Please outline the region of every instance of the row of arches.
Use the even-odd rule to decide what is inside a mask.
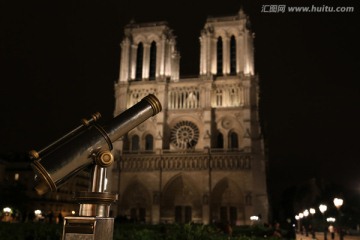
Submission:
[[[216,70],[217,75],[223,75],[223,66],[224,58],[223,53],[224,49],[222,37],[220,35],[217,39],[216,51],[217,55],[217,72]],[[236,40],[234,35],[233,34],[230,38],[230,52],[229,56],[230,70],[230,75],[235,75],[236,73]]]
[[[144,50],[144,44],[140,41],[137,46],[136,61],[136,65],[135,80],[139,81],[143,78]],[[217,75],[223,75],[224,49],[223,39],[220,35],[217,39],[216,49],[217,57],[216,55],[217,61],[217,72],[216,70]],[[156,59],[157,45],[155,41],[152,41],[150,45],[149,69],[149,80],[155,80],[156,76]],[[230,47],[229,51],[230,75],[236,75],[236,40],[234,34],[230,38]]]
[[[230,131],[227,135],[227,139],[224,139],[224,136],[220,131],[217,136],[216,148],[222,149],[225,148],[231,149],[235,149],[239,148],[239,144],[238,135],[236,132],[232,131]]]
[[[139,151],[141,150],[150,151],[154,150],[154,137],[150,134],[146,134],[144,138],[142,139],[136,134],[135,134],[131,136],[130,147],[130,149],[128,150],[135,151]]]
[[[200,94],[199,89],[195,88],[187,88],[183,87],[185,88],[172,88],[168,93],[168,108],[171,109],[184,109],[199,108],[200,106]]]
[[[142,42],[139,42],[137,47],[136,64],[135,80],[139,81],[143,78],[143,74],[144,54],[144,46]],[[153,41],[150,45],[150,49],[149,68],[149,80],[155,80],[156,76],[156,58],[157,46],[155,41]]]
[[[153,135],[149,134],[146,134],[144,138],[142,139],[136,134],[135,134],[131,136],[129,150],[134,151],[143,151],[141,150],[149,151],[153,151],[154,149],[154,139]],[[237,149],[240,147],[239,144],[239,138],[238,134],[234,131],[230,131],[227,135],[227,137],[225,140],[223,133],[219,132],[217,135],[216,144],[215,148],[222,149],[226,148],[229,149]]]
[[[226,86],[224,87],[220,87],[216,88],[213,92],[213,99],[212,106],[215,107],[233,107],[244,106],[245,104],[246,94],[247,96],[246,92],[243,87],[235,86]]]
[[[248,194],[244,195],[242,191],[236,183],[228,178],[221,179],[215,186],[210,197],[208,193],[202,193],[198,190],[200,186],[196,186],[192,181],[182,175],[178,175],[168,182],[161,193],[157,191],[150,193],[149,189],[138,180],[133,182],[127,186],[123,194],[123,198],[120,204],[122,213],[129,216],[134,220],[146,222],[151,222],[153,211],[152,205],[160,205],[160,221],[164,221],[182,223],[198,221],[204,219],[204,215],[203,206],[211,209],[210,216],[208,212],[206,217],[211,217],[213,221],[222,222],[230,222],[234,224],[238,221],[245,221],[245,209],[246,205],[251,205],[251,202],[245,200],[249,198]]]

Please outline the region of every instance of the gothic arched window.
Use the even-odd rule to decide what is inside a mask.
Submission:
[[[229,148],[232,149],[238,148],[238,137],[237,133],[233,132],[230,132],[229,137]]]
[[[147,151],[153,150],[153,136],[149,134],[147,136],[146,134],[145,141],[145,150],[149,150]]]
[[[230,41],[230,74],[232,74],[232,75],[236,74],[236,41],[234,35],[232,35]]]
[[[150,63],[149,76],[149,80],[155,80],[156,74],[156,50],[157,48],[156,43],[154,40],[151,44],[150,51]]]
[[[220,149],[224,148],[224,142],[223,135],[222,133],[218,133],[217,138],[217,146],[215,147],[220,148],[222,148]]]
[[[223,47],[222,38],[220,37],[218,37],[217,44],[217,75],[222,75],[223,73]]]
[[[136,66],[136,77],[135,75],[136,80],[141,80],[142,78],[143,59],[143,51],[144,51],[142,42],[141,41],[138,45],[137,51]]]
[[[138,135],[134,135],[131,140],[131,150],[134,151],[138,151],[140,149],[139,144],[139,137]]]

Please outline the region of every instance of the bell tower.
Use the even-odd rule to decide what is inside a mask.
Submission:
[[[218,18],[208,18],[200,36],[200,75],[237,75],[241,73],[248,75],[254,75],[253,44],[253,34],[250,29],[250,22],[248,18],[241,8],[237,15],[230,17],[224,17],[220,22]]]
[[[134,81],[149,81],[166,79],[179,80],[179,63],[180,57],[176,49],[176,44],[175,37],[166,22],[160,22],[141,24],[136,24],[132,22],[125,27],[124,33],[125,37],[121,43],[121,64],[120,69],[119,82]]]

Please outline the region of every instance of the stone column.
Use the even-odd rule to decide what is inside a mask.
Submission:
[[[125,38],[121,44],[121,51],[122,49],[121,56],[121,63],[120,68],[119,81],[126,81],[129,79],[129,75],[130,69],[129,70],[130,52],[130,40],[127,38]]]
[[[230,72],[230,39],[228,35],[225,35],[223,39],[223,75],[228,75]]]
[[[131,47],[131,51],[130,55],[131,53],[130,66],[131,70],[130,79],[135,79],[136,73],[136,62],[137,52],[138,46],[134,44],[133,43]]]
[[[166,36],[163,34],[161,37],[160,45],[159,46],[157,50],[157,55],[158,53],[157,59],[158,57],[158,63],[157,61],[159,71],[158,74],[159,76],[164,77],[165,73],[165,56],[166,48],[165,50],[166,44]]]
[[[244,72],[244,43],[243,32],[240,32],[238,36],[237,35],[236,44],[236,48],[237,54],[236,58],[237,66],[237,73]]]

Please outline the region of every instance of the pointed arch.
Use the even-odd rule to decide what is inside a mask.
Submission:
[[[172,218],[172,221],[180,223],[184,223],[192,221],[193,218],[201,216],[201,213],[199,209],[201,209],[201,198],[199,193],[194,184],[189,179],[185,177],[181,174],[180,174],[173,177],[165,186],[163,192],[161,215],[162,218],[167,219]]]
[[[231,224],[235,224],[237,220],[241,219],[245,221],[245,211],[244,196],[240,188],[235,182],[230,179],[225,177],[218,182],[213,189],[212,193],[211,206],[212,213],[213,218],[219,221],[226,222],[230,222]]]
[[[143,43],[141,42],[140,41],[137,48],[136,65],[136,72],[135,79],[139,81],[140,80],[142,79],[143,60],[143,56],[144,52]]]
[[[154,139],[152,135],[151,134],[147,134],[145,137],[145,150],[147,151],[151,151],[153,150],[153,146],[154,142],[153,139]]]
[[[230,39],[230,73],[231,75],[235,75],[236,73],[236,40],[234,35],[232,35]]]
[[[223,42],[221,36],[219,36],[217,42],[217,75],[223,75]]]
[[[131,138],[131,150],[134,151],[139,151],[140,149],[140,140],[139,136],[135,134],[135,136],[134,134]]]
[[[149,72],[149,80],[155,80],[156,76],[156,58],[157,58],[156,54],[157,50],[157,46],[155,41],[154,40],[151,44],[150,49],[150,55]]]
[[[224,147],[224,138],[222,133],[220,131],[217,136],[217,143],[216,148],[218,148],[223,149]]]
[[[228,144],[229,144],[228,148],[231,149],[235,149],[239,148],[238,139],[238,134],[236,132],[232,131],[230,131],[228,137]]]
[[[150,194],[147,188],[141,183],[137,180],[130,183],[126,188],[123,195],[121,202],[121,209],[124,214],[130,217],[133,221],[142,222],[147,222],[150,220],[151,206],[151,199]]]

